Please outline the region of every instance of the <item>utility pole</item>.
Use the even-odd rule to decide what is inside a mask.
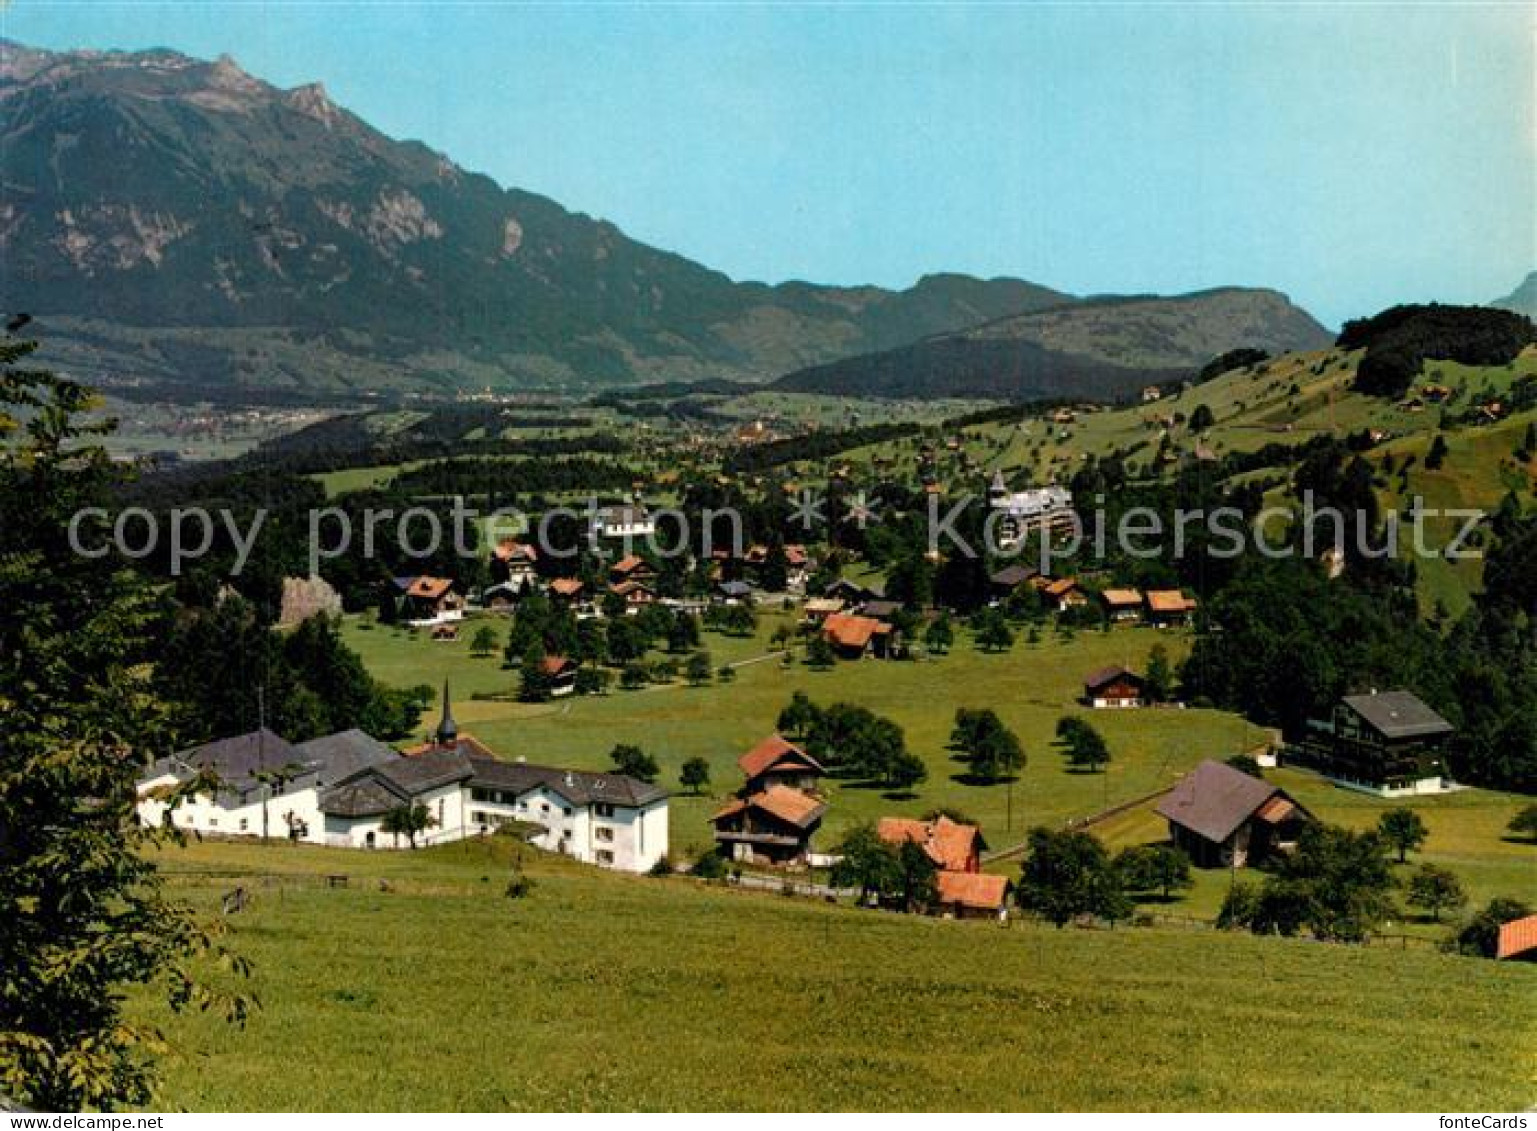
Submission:
[[[265,846],[269,841],[269,814],[271,790],[271,783],[266,773],[267,768],[265,753],[265,719],[264,684],[259,684],[257,689],[258,707],[258,755],[259,773],[263,788],[262,809],[262,840]]]

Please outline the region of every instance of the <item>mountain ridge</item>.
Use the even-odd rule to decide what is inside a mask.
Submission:
[[[247,73],[227,54],[209,63],[169,50],[48,52],[0,40],[0,141],[7,200],[0,204],[0,307],[37,314],[52,360],[118,385],[249,393],[457,392],[466,389],[589,388],[663,380],[763,380],[1032,312],[1075,305],[1077,297],[1027,280],[930,272],[908,289],[739,281],[688,258],[632,240],[616,225],[461,167],[420,141],[392,139],[334,101],[319,82],[283,89]]]

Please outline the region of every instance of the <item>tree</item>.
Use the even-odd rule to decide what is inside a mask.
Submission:
[[[627,690],[636,690],[647,685],[650,679],[648,670],[644,664],[633,660],[623,668],[620,678],[620,686]]]
[[[926,647],[933,652],[941,654],[947,653],[953,645],[954,639],[954,632],[948,614],[943,614],[929,623],[924,634],[924,642]]]
[[[1103,845],[1089,833],[1081,831],[1058,831],[1038,826],[1028,837],[1028,855],[1023,865],[1018,897],[1021,906],[1036,911],[1059,927],[1080,915],[1094,915],[1113,920],[1126,917],[1131,909],[1115,869]]]
[[[166,722],[147,674],[162,646],[153,593],[110,558],[88,559],[70,551],[66,535],[71,516],[84,506],[102,504],[116,474],[96,439],[110,428],[79,419],[96,405],[87,388],[24,364],[37,344],[0,338],[0,597],[7,611],[0,626],[0,921],[0,1092],[44,1112],[143,1106],[153,1099],[155,1030],[123,1019],[123,1001],[136,986],[165,994],[173,1008],[215,1009],[240,1022],[251,1005],[243,996],[217,994],[194,974],[200,954],[221,958],[240,976],[249,972],[247,962],[218,948],[189,907],[166,897],[149,848],[175,835],[140,822],[136,782],[151,750],[167,748]],[[162,799],[173,806],[210,783],[197,780]],[[102,537],[103,525],[86,520],[79,530],[87,545]]]
[[[690,613],[679,611],[673,617],[667,631],[668,650],[677,654],[698,646],[700,639],[700,632],[698,619]]]
[[[1171,898],[1173,890],[1191,887],[1193,883],[1188,856],[1178,848],[1165,845],[1130,846],[1117,854],[1114,862],[1124,890],[1138,892],[1159,891],[1165,900]]]
[[[1429,910],[1434,920],[1439,922],[1441,910],[1456,910],[1466,905],[1468,896],[1456,875],[1449,870],[1432,864],[1422,864],[1409,881],[1407,900],[1409,904]]]
[[[995,609],[985,609],[974,618],[974,629],[977,645],[985,651],[1005,651],[1011,648],[1014,642],[1013,632],[1002,613]]]
[[[1537,841],[1537,804],[1526,806],[1513,817],[1507,826],[1508,832],[1532,841]]]
[[[1438,470],[1443,466],[1449,451],[1443,434],[1437,433],[1426,456],[1425,467],[1429,470]]]
[[[684,761],[680,769],[680,783],[696,795],[710,782],[710,770],[708,761],[700,756],[693,756]]]
[[[868,902],[872,895],[885,900],[901,890],[903,879],[901,864],[889,843],[881,839],[874,824],[864,823],[854,827],[845,836],[839,847],[839,860],[831,869],[830,882],[835,888],[859,888],[859,902]]]
[[[685,666],[685,677],[692,686],[699,686],[709,683],[712,677],[713,669],[712,661],[709,652],[699,651],[691,655]]]
[[[497,649],[498,637],[494,628],[489,625],[482,625],[476,632],[471,641],[470,649],[472,654],[482,658],[493,654]]]
[[[1156,643],[1150,651],[1144,685],[1147,698],[1152,702],[1165,702],[1171,698],[1174,690],[1174,679],[1166,647],[1161,643]]]
[[[1023,767],[1026,759],[1018,737],[1003,724],[992,709],[972,710],[962,708],[957,711],[951,737],[952,745],[963,751],[975,776],[987,782],[994,782]]]
[[[579,695],[603,695],[607,694],[612,678],[611,672],[599,668],[583,667],[577,670],[574,691]]]
[[[393,835],[397,841],[399,837],[406,836],[409,847],[414,850],[417,846],[416,838],[428,829],[436,825],[436,821],[424,803],[414,802],[401,805],[387,811],[383,816],[380,827],[383,832]]]
[[[805,661],[809,667],[818,670],[825,670],[833,667],[836,659],[832,646],[825,636],[818,632],[807,641]]]
[[[1376,832],[1357,832],[1321,824],[1309,824],[1303,828],[1296,852],[1282,859],[1276,872],[1265,880],[1251,928],[1258,933],[1294,934],[1306,926],[1319,939],[1358,942],[1364,940],[1393,909],[1391,897],[1395,884],[1388,858],[1388,843]]]
[[[808,734],[820,717],[821,712],[803,691],[795,691],[787,705],[779,714],[776,724],[776,729],[783,734],[802,737]]]
[[[1410,809],[1400,807],[1389,810],[1382,815],[1378,823],[1378,831],[1385,841],[1397,851],[1399,864],[1405,863],[1408,852],[1419,848],[1428,837],[1428,830],[1419,814]]]
[[[1452,942],[1460,953],[1489,958],[1497,957],[1500,927],[1506,923],[1529,916],[1532,912],[1530,907],[1522,901],[1508,897],[1495,897],[1457,933]]]
[[[897,850],[898,863],[901,876],[901,892],[904,909],[910,913],[932,906],[937,898],[937,866],[924,848],[911,840],[904,840]]]
[[[1087,768],[1092,774],[1111,761],[1111,755],[1103,737],[1092,725],[1078,718],[1075,726],[1070,725],[1065,739],[1069,762],[1073,767]],[[1060,722],[1058,736],[1062,735]]]
[[[1215,425],[1215,417],[1211,408],[1205,404],[1199,404],[1191,413],[1188,424],[1189,430],[1194,433],[1206,432]]]
[[[553,682],[545,667],[546,656],[542,645],[536,642],[530,644],[522,659],[520,670],[519,698],[528,702],[542,702],[550,698]]]
[[[628,776],[647,783],[655,783],[660,773],[660,769],[655,759],[635,745],[621,743],[614,746],[610,753],[610,759],[617,773]]]
[[[716,671],[716,678],[719,683],[724,684],[729,684],[735,681],[737,674],[736,668],[730,664],[724,664]]]

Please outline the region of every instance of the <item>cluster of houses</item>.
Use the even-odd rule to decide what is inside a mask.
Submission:
[[[1176,589],[1143,591],[1138,589],[1114,587],[1093,591],[1074,577],[1054,578],[1045,576],[1033,567],[1015,563],[990,574],[989,585],[993,599],[998,602],[1008,601],[1027,587],[1040,593],[1045,604],[1059,613],[1086,607],[1097,602],[1110,622],[1121,624],[1147,624],[1156,627],[1174,627],[1188,625],[1198,606],[1195,599]]]
[[[430,742],[401,752],[355,729],[293,745],[267,728],[168,755],[153,763],[138,783],[140,820],[152,826],[168,825],[202,835],[275,837],[335,847],[386,848],[443,843],[484,835],[510,824],[533,845],[591,864],[631,872],[647,872],[668,852],[668,795],[659,787],[624,775],[573,770],[500,759],[472,735],[460,733],[452,717],[445,686],[443,715]],[[389,814],[419,806],[427,812],[428,827],[403,839]],[[209,787],[173,804],[170,794],[201,778]]]

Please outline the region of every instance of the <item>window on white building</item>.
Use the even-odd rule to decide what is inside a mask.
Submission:
[[[603,842],[612,842],[614,838],[614,829],[604,826],[600,826],[595,828],[594,834],[596,839]]]
[[[594,808],[596,816],[608,818],[614,816],[614,806],[610,803],[600,803],[595,804]]]
[[[597,863],[605,865],[610,865],[614,863],[614,852],[606,850],[596,850],[595,857]]]

